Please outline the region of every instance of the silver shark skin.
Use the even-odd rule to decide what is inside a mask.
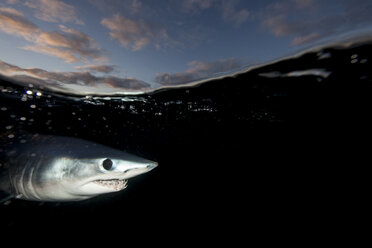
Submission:
[[[127,179],[148,172],[157,166],[157,163],[120,151],[95,143],[75,138],[45,135],[34,135],[20,140],[6,149],[2,156],[5,160],[0,178],[0,190],[21,199],[37,201],[73,201],[84,200],[102,194],[119,191],[126,187]]]

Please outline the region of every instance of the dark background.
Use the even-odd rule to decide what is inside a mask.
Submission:
[[[348,220],[344,213],[352,201],[356,202],[361,189],[365,188],[364,170],[370,164],[371,112],[372,103],[371,44],[359,44],[348,47],[331,47],[261,67],[234,77],[210,81],[199,86],[162,90],[150,94],[126,97],[124,101],[114,97],[110,99],[62,95],[28,87],[21,87],[2,79],[1,107],[7,107],[0,112],[2,131],[12,124],[11,132],[25,131],[77,137],[101,143],[118,149],[122,149],[158,162],[158,168],[146,174],[130,180],[126,191],[102,196],[86,201],[69,203],[42,203],[14,200],[0,206],[2,228],[10,233],[28,232],[73,234],[82,238],[116,237],[112,240],[169,243],[173,245],[211,243],[232,244],[253,239],[265,241],[298,238],[311,242],[316,237],[330,236],[335,227],[343,227]],[[321,69],[332,73],[327,78],[315,75],[264,77],[265,73],[274,72],[284,75],[288,72]],[[42,96],[24,95],[27,89],[44,92]],[[89,236],[78,235],[83,229]],[[27,117],[23,122],[19,117]]]

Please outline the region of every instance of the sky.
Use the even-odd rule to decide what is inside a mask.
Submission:
[[[372,28],[372,1],[368,0],[260,0],[254,1],[234,0],[109,0],[0,0],[0,74],[21,81],[39,85],[50,89],[78,94],[107,94],[139,92],[166,86],[184,85],[208,78],[243,70],[252,65],[263,64],[350,33],[367,32]]]

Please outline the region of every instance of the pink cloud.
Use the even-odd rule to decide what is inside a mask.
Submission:
[[[96,72],[105,73],[107,74],[116,71],[118,71],[114,65],[85,65],[83,66],[75,66],[75,68],[79,70],[91,72]]]
[[[15,80],[20,79],[20,83],[28,82],[46,87],[56,87],[62,89],[66,89],[73,88],[69,86],[81,86],[85,87],[88,86],[91,88],[83,88],[94,92],[94,88],[110,87],[114,93],[119,90],[138,90],[148,88],[149,84],[133,78],[122,78],[111,76],[98,77],[88,72],[52,72],[37,68],[23,68],[13,65],[12,65],[0,60],[0,70],[1,74]]]
[[[116,14],[110,18],[104,18],[100,23],[109,30],[109,34],[111,38],[117,41],[125,48],[131,48],[134,52],[142,49],[146,46],[151,43],[155,43],[155,46],[159,45],[159,40],[167,40],[168,37],[165,28],[158,28],[151,25],[142,20],[135,21],[131,19],[124,17],[119,14]]]
[[[25,38],[23,39],[30,40],[34,36],[35,32],[39,32],[40,31],[38,27],[36,25],[29,21],[25,18],[24,17],[22,13],[12,8],[0,8],[0,30],[11,35],[19,36]]]
[[[106,18],[101,21],[101,24],[110,30],[110,37],[118,41],[122,46],[126,48],[131,47],[135,51],[139,50],[145,46],[150,42],[150,38],[153,36],[151,28],[143,21],[136,22],[128,18],[122,17],[119,13],[110,18]]]
[[[64,60],[65,62],[70,63],[79,62],[80,60],[79,58],[75,56],[73,52],[65,50],[58,48],[48,46],[38,45],[30,45],[32,46],[27,46],[21,47],[25,50],[32,51],[38,53],[40,53],[59,58]]]
[[[29,0],[24,3],[24,5],[35,10],[35,17],[42,20],[49,22],[57,22],[55,23],[61,22],[65,23],[69,22],[73,22],[81,25],[85,23],[78,18],[74,7],[61,1],[55,0]]]
[[[94,41],[91,37],[84,33],[74,29],[68,28],[62,25],[59,25],[60,30],[56,31],[46,32],[42,30],[36,25],[25,18],[21,12],[12,8],[0,8],[0,30],[10,35],[22,37],[33,44],[24,46],[23,49],[56,57],[62,59],[67,63],[78,62],[84,62],[91,60],[102,62],[108,60],[105,56],[105,51],[101,49],[98,43]]]
[[[9,4],[16,4],[20,1],[18,0],[7,0],[5,1]]]
[[[74,29],[70,29],[60,24],[60,31],[44,32],[40,32],[38,36],[34,40],[34,45],[28,46],[23,47],[24,49],[53,56],[60,58],[64,60],[68,63],[77,62],[84,62],[90,59],[101,61],[106,60],[103,50],[99,46],[91,37],[84,33]]]

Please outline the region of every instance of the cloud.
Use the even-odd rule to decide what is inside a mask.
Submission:
[[[104,73],[108,74],[115,71],[118,71],[114,65],[85,65],[83,66],[75,66],[76,69],[84,71],[93,72],[97,72]]]
[[[131,12],[134,14],[138,13],[142,7],[142,5],[143,5],[141,1],[137,0],[132,0],[131,4],[130,5]]]
[[[198,12],[201,10],[207,9],[211,7],[214,0],[184,0],[182,4],[182,9],[186,12]]]
[[[78,58],[70,51],[63,50],[61,49],[48,46],[36,45],[32,45],[30,46],[26,46],[22,47],[22,49],[44,54],[56,57],[62,59],[66,62],[68,63],[79,62],[79,58]]]
[[[35,17],[44,21],[57,23],[62,22],[62,23],[73,22],[80,25],[85,24],[77,16],[75,9],[73,6],[57,0],[29,0],[24,3],[24,5],[35,10]]]
[[[233,23],[236,27],[247,21],[251,17],[251,13],[247,9],[238,7],[240,0],[183,0],[182,5],[182,10],[187,13],[198,14],[204,10],[213,9],[221,13],[221,18],[225,21]]]
[[[60,24],[60,31],[45,32],[41,32],[34,41],[35,45],[31,46],[25,46],[24,49],[55,56],[62,59],[69,63],[73,62],[84,61],[88,59],[98,60],[102,61],[106,59],[104,56],[104,52],[99,46],[91,37],[84,33],[76,30],[68,28]]]
[[[318,0],[284,0],[286,1],[276,2],[268,5],[263,15],[262,24],[263,27],[276,36],[295,36],[290,44],[295,45],[301,45],[308,42],[313,41],[321,37],[317,32],[321,30],[322,26],[321,22],[323,22],[327,15],[321,16],[321,7],[317,1]]]
[[[163,85],[178,85],[190,83],[194,82],[196,79],[194,76],[194,75],[187,73],[172,73],[174,74],[168,73],[157,73],[156,75],[155,82],[156,82]]]
[[[166,30],[163,28],[159,28],[151,25],[142,20],[137,21],[124,17],[119,14],[116,14],[110,18],[105,18],[100,22],[103,26],[109,29],[109,33],[111,38],[117,41],[125,48],[131,48],[134,52],[142,49],[146,46],[151,43],[155,43],[156,48],[160,46],[159,41],[162,40],[167,40],[168,36]]]
[[[88,0],[89,4],[93,5],[97,10],[101,12],[106,14],[119,13],[124,13],[134,15],[141,14],[145,14],[147,17],[152,15],[155,11],[153,6],[151,4],[149,5],[139,0]]]
[[[38,68],[22,68],[5,62],[0,60],[0,68],[1,74],[10,78],[21,80],[27,83],[31,81],[35,84],[45,87],[56,87],[60,89],[70,89],[74,86],[86,87],[84,89],[89,86],[92,93],[95,89],[98,94],[97,88],[102,89],[109,87],[111,89],[111,93],[121,90],[139,90],[149,88],[150,85],[140,80],[132,78],[122,78],[111,76],[100,77],[93,75],[89,72],[51,72]]]
[[[372,22],[372,2],[367,0],[340,0],[338,8],[329,8],[325,2],[321,2],[317,0],[284,0],[286,1],[277,2],[269,5],[262,15],[261,23],[264,28],[276,36],[281,36],[292,37],[291,45],[301,45],[310,43],[337,33],[353,30],[364,25],[370,25]]]
[[[19,1],[20,0],[6,0],[7,4],[17,4]]]
[[[17,71],[23,70],[19,67],[11,64],[9,64],[1,60],[0,61],[0,71],[5,74],[9,74],[19,72]]]
[[[247,21],[251,17],[251,13],[247,9],[238,7],[240,0],[183,0],[182,5],[182,10],[187,13],[198,14],[202,11],[213,8],[216,12],[217,11],[221,13],[221,18],[225,21],[232,23],[236,26],[238,26]]]
[[[136,79],[132,78],[122,78],[111,76],[109,77],[102,77],[100,78],[100,82],[104,84],[106,86],[114,88],[122,88],[134,90],[138,90],[146,88],[148,88],[150,85],[141,80]]]
[[[0,30],[9,34],[12,35],[23,37],[24,39],[29,40],[35,35],[35,33],[40,31],[38,26],[29,21],[24,17],[22,13],[12,8],[0,8]]]
[[[241,66],[237,59],[232,58],[228,58],[230,59],[222,59],[217,61],[211,62],[195,61],[190,61],[188,65],[192,68],[189,68],[186,72],[194,75],[198,75],[202,77],[207,77],[213,74],[227,72],[236,69]]]
[[[238,3],[239,5],[239,0],[226,0],[228,1],[223,1],[221,5],[222,16],[224,20],[232,22],[234,25],[238,26],[247,21],[250,16],[251,16],[250,12],[246,9],[242,9],[237,7]]]
[[[233,58],[228,59],[222,59],[217,61],[211,62],[196,61],[192,61],[188,64],[190,68],[186,72],[178,73],[158,73],[156,76],[155,81],[163,85],[174,85],[185,84],[189,83],[206,78],[213,77],[230,72],[239,68],[241,68],[241,63],[237,60]]]
[[[321,36],[317,33],[316,32],[306,35],[298,36],[294,37],[291,43],[291,45],[293,45],[295,46],[304,44],[309,43],[318,39]]]
[[[23,49],[58,57],[69,63],[74,62],[84,62],[90,59],[97,61],[104,61],[108,59],[104,55],[105,53],[93,39],[85,33],[59,25],[60,30],[49,32],[42,31],[38,26],[26,19],[21,12],[12,8],[0,8],[0,30],[8,34],[21,37],[30,42],[32,42],[32,45],[27,45],[23,47]]]

